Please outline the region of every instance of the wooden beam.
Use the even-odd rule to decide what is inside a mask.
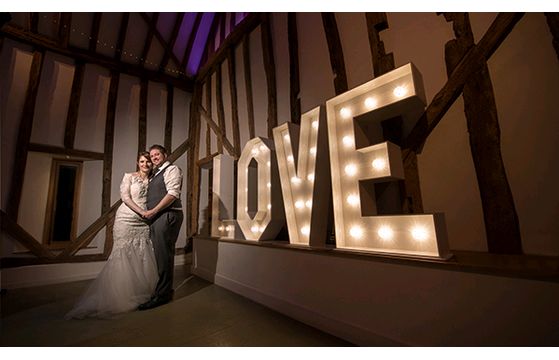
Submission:
[[[140,86],[139,112],[138,123],[138,153],[142,151],[146,151],[147,147],[147,111],[148,95],[148,91],[149,83],[147,79],[141,79]]]
[[[268,130],[268,138],[273,139],[273,130],[277,125],[278,122],[277,117],[277,98],[276,77],[276,73],[271,28],[270,15],[267,13],[262,14],[261,29],[261,35],[263,58],[265,71],[267,82],[268,114],[267,124]]]
[[[348,88],[343,51],[334,13],[322,13],[323,26],[325,33],[328,45],[331,65],[333,73],[335,91],[336,95],[346,92]]]
[[[229,33],[232,33],[235,28],[236,22],[236,13],[229,13],[230,17],[229,28]]]
[[[196,77],[196,81],[203,82],[203,80],[213,67],[216,64],[223,62],[227,55],[229,47],[234,47],[239,43],[260,24],[261,18],[259,14],[255,13],[250,13],[238,24],[233,32],[227,38],[221,46],[219,50],[210,57],[200,69]]]
[[[29,13],[29,20],[28,24],[29,32],[36,34],[38,33],[39,17],[39,13],[34,12],[30,12],[32,13]]]
[[[19,127],[14,159],[15,159],[10,193],[8,195],[8,202],[6,212],[13,220],[17,220],[23,184],[27,159],[28,146],[30,141],[38,90],[39,83],[43,66],[44,56],[43,52],[39,51],[35,51],[33,55],[33,60],[31,66],[26,95]]]
[[[227,139],[227,133],[226,128],[224,107],[223,100],[222,75],[222,64],[218,64],[216,72],[216,91],[215,89],[216,97],[216,108],[218,121],[220,130],[223,135],[223,137]],[[222,146],[220,153],[223,153],[223,148]]]
[[[173,151],[169,156],[167,160],[172,163],[175,161],[187,151],[191,150],[193,146],[192,139],[191,140],[190,138],[186,140]]]
[[[149,20],[151,24],[148,24],[148,30],[144,44],[143,50],[139,60],[139,64],[144,67],[145,62],[146,62],[154,35],[155,24],[156,24],[159,17],[159,14],[160,13],[157,12],[153,13],[152,18]]]
[[[167,42],[160,33],[156,26],[156,22],[151,21],[151,20],[147,14],[142,12],[143,13],[139,13],[140,15],[148,25],[151,30],[158,41],[159,41],[165,52],[175,64],[176,66],[180,66],[180,62],[176,56],[169,47],[169,45]]]
[[[559,60],[559,13],[545,13],[547,23],[549,28],[552,35],[552,42],[554,49],[555,49],[558,60]]]
[[[419,154],[426,139],[448,110],[461,93],[466,82],[470,77],[483,63],[489,59],[494,52],[505,39],[524,14],[522,13],[500,13],[493,22],[481,40],[473,47],[469,50],[457,65],[444,86],[435,96],[425,111],[407,137],[403,144],[403,149],[410,149]]]
[[[203,14],[204,13],[197,13],[192,30],[189,37],[186,48],[185,49],[182,61],[180,66],[180,70],[185,72],[186,74],[186,69],[194,43],[201,21]]]
[[[115,46],[115,60],[120,61],[122,60],[122,58],[124,50],[124,45],[126,37],[127,31],[130,15],[130,13],[124,12],[126,13],[122,13],[122,15],[117,42]]]
[[[170,153],[172,150],[172,142],[173,120],[173,108],[174,88],[168,84],[167,89],[167,97],[166,116],[165,127],[164,142],[164,146]]]
[[[217,152],[216,152],[209,155],[204,158],[197,160],[197,166],[202,167],[203,167],[208,164],[212,163],[214,157],[220,154]]]
[[[225,39],[226,21],[227,17],[227,13],[223,13],[222,17],[221,18],[220,28],[219,45],[220,46],[222,45]]]
[[[212,76],[211,73],[205,83],[206,107],[208,114],[212,114]],[[211,138],[210,125],[206,123],[206,151],[204,155],[209,156],[211,152]],[[220,138],[218,138],[217,141],[218,152],[223,153],[223,144]]]
[[[75,254],[81,249],[87,246],[94,238],[101,229],[106,226],[110,219],[114,218],[115,215],[118,208],[122,203],[122,201],[118,200],[112,206],[107,208],[98,219],[89,226],[78,236],[74,242],[73,242],[56,257],[59,259],[66,258]]]
[[[219,139],[220,137],[223,145],[226,149],[230,155],[236,159],[238,158],[235,153],[234,148],[229,141],[225,136],[219,127],[211,117],[211,115],[200,105],[199,109],[202,116],[210,126],[210,127]]]
[[[53,254],[24,229],[14,221],[12,217],[5,213],[4,211],[0,210],[0,222],[2,231],[11,236],[15,240],[21,244],[27,249],[34,255],[41,258],[52,258],[55,256]]]
[[[249,135],[250,139],[255,138],[255,125],[254,110],[252,88],[251,72],[250,53],[250,37],[248,33],[243,40],[243,62],[244,70],[245,86],[247,105],[247,112],[248,116],[247,119],[248,123]]]
[[[235,53],[235,49],[231,47],[228,59],[229,88],[231,100],[231,116],[233,136],[233,143],[235,152],[239,158],[241,153],[240,140],[240,132],[239,123],[238,108],[237,89],[236,78]]]
[[[81,61],[77,60],[75,64],[74,75],[70,96],[70,100],[68,108],[64,139],[64,146],[69,149],[73,149],[74,145],[79,109],[81,97],[83,81],[85,72],[85,64]]]
[[[183,13],[178,13],[172,32],[169,39],[169,47],[172,53],[175,46],[179,31],[181,27],[185,15],[184,11]],[[160,67],[161,71],[167,67],[170,57],[169,53],[165,52],[163,59],[161,60]],[[183,71],[183,68],[179,68],[180,71]],[[176,65],[180,67],[180,63]]]
[[[299,65],[298,37],[296,13],[292,12],[287,14],[288,18],[288,37],[289,59],[290,93],[289,91],[290,103],[291,122],[295,124],[300,124],[301,114],[300,86]]]
[[[188,216],[187,229],[187,237],[193,236],[197,233],[198,225],[199,188],[200,174],[200,170],[196,162],[198,157],[200,142],[200,131],[201,125],[199,108],[202,100],[202,87],[201,83],[196,83],[190,107],[189,136],[189,140],[191,144],[188,155],[188,164],[187,174],[188,172],[189,185],[187,189],[187,212]]]
[[[507,178],[500,147],[500,130],[495,100],[488,65],[483,61],[475,72],[470,73],[463,89],[464,108],[466,117],[471,151],[481,197],[489,253],[516,254],[522,254],[522,245],[518,219],[511,190]],[[446,20],[452,22],[456,39],[445,43],[445,57],[448,75],[452,74],[459,62],[470,49],[475,46],[473,34],[467,13],[444,13]]]
[[[205,48],[201,60],[200,64],[206,64],[208,59],[210,55],[214,54],[215,38],[217,30],[222,13],[215,13],[214,17],[210,26],[208,36],[205,44]],[[217,62],[212,65],[216,65],[219,63]]]
[[[102,214],[108,211],[110,206],[111,194],[112,167],[114,140],[114,133],[116,109],[120,74],[116,72],[111,72],[111,78],[108,99],[105,130],[104,157],[103,168],[102,208]]]
[[[380,40],[380,32],[389,28],[388,27],[387,14],[383,12],[381,13],[366,13],[366,18],[371,55],[373,60],[373,72],[375,77],[380,76],[395,68],[393,55],[392,53],[386,54],[383,41]]]
[[[58,37],[59,43],[61,47],[68,47],[70,37],[71,27],[72,13],[68,12],[60,12],[60,18],[58,32]]]
[[[38,152],[71,157],[71,158],[83,160],[104,160],[104,154],[102,153],[66,148],[49,145],[42,144],[30,143],[28,147],[28,151]]]
[[[100,25],[102,17],[102,13],[98,12],[94,13],[90,32],[89,53],[96,53],[96,48],[97,48],[100,26]]]
[[[55,42],[41,35],[33,34],[11,24],[7,24],[0,29],[0,34],[12,39],[35,46],[40,49],[51,51],[55,53],[88,63],[96,64],[111,70],[130,75],[142,78],[143,77],[155,82],[168,83],[178,88],[192,93],[193,83],[192,79],[183,76],[175,77],[166,74],[145,69],[141,66],[117,61],[113,58],[98,54],[90,53],[89,51],[74,47],[62,48]]]

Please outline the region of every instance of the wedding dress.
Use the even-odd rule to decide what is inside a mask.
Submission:
[[[116,314],[134,310],[141,304],[150,299],[158,280],[158,272],[152,244],[149,235],[149,227],[138,214],[131,210],[124,202],[127,197],[131,198],[138,206],[145,209],[148,180],[144,180],[133,174],[125,173],[120,186],[121,197],[124,203],[117,209],[113,231],[113,249],[101,272],[78,301],[72,310],[66,314],[65,319],[76,318],[81,319],[87,317],[109,318]]]

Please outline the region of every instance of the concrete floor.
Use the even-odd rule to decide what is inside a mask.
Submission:
[[[85,281],[10,290],[1,295],[0,346],[207,346],[351,346],[351,344],[280,314],[254,302],[199,278],[189,275],[190,262],[185,265],[175,267],[175,296],[172,302],[152,310],[127,313],[110,320],[89,319],[81,320],[63,320],[64,314],[71,309],[74,303],[90,282]]]

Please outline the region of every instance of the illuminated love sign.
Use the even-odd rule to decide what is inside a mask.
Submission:
[[[290,243],[306,245],[323,245],[325,241],[328,215],[328,193],[332,191],[336,240],[336,247],[364,251],[441,258],[448,254],[443,214],[377,215],[374,190],[374,183],[405,179],[400,147],[383,139],[381,121],[398,116],[402,116],[404,134],[409,131],[425,107],[425,97],[420,73],[412,64],[408,64],[326,101],[326,115],[323,107],[316,108],[302,115],[300,130],[297,125],[286,123],[273,129],[275,148],[269,139],[255,138],[246,143],[238,163],[237,222],[246,240],[274,239],[287,219]],[[248,166],[254,158],[258,168],[258,209],[253,218],[248,212]],[[218,220],[218,225],[212,236],[231,237],[234,233],[223,234],[227,226],[234,230],[234,220]],[[282,202],[277,178],[281,181]],[[214,159],[214,166],[221,166],[218,159]],[[222,219],[215,212],[213,219]],[[214,171],[214,189],[220,189],[216,185]]]

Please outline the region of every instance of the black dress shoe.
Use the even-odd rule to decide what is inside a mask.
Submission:
[[[141,310],[146,310],[150,309],[169,303],[172,299],[172,294],[165,296],[155,296],[145,303],[139,305],[138,310],[143,311]]]

